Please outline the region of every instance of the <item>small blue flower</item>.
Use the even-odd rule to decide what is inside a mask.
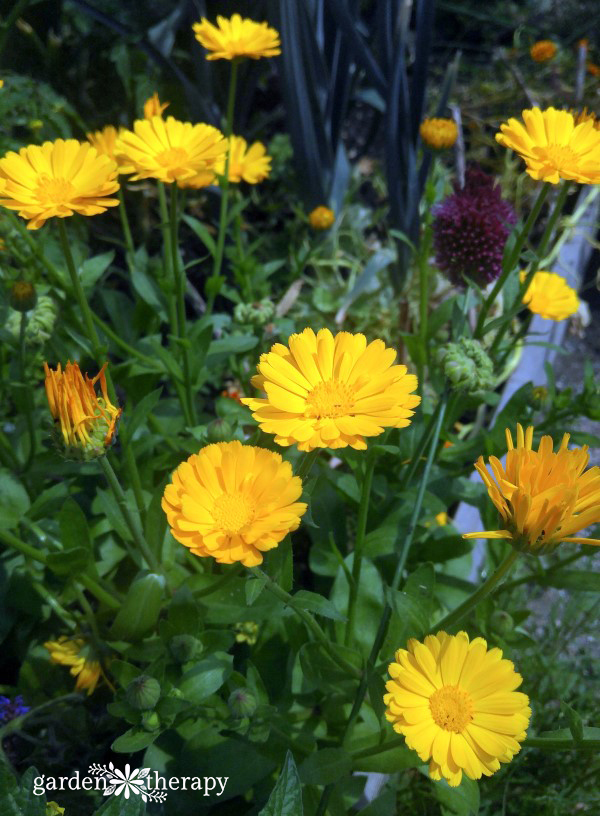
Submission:
[[[21,695],[17,695],[13,700],[4,696],[0,696],[0,725],[3,725],[16,718],[25,714],[30,711],[30,707],[25,705]]]

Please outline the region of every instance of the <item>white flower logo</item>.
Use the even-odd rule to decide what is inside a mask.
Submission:
[[[135,769],[132,771],[129,764],[126,764],[124,772],[117,768],[116,769],[111,761],[108,766],[94,764],[90,766],[89,773],[105,777],[107,781],[104,791],[104,796],[113,795],[118,796],[123,794],[125,799],[129,799],[130,794],[140,795],[144,802],[151,801],[164,801],[167,795],[165,791],[156,791],[146,788],[146,780],[150,772],[150,768]]]

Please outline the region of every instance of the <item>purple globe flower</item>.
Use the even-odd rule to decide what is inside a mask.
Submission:
[[[454,192],[433,210],[433,227],[436,262],[441,271],[455,284],[465,286],[464,275],[483,287],[498,277],[502,270],[503,251],[511,228],[517,220],[514,210],[510,203],[502,199],[500,189],[495,186],[495,180],[477,166],[470,166],[465,173],[465,185],[462,189],[454,182]]]
[[[17,695],[13,700],[4,696],[0,696],[0,726],[18,717],[23,715],[29,711],[30,707],[25,705],[21,695]]]

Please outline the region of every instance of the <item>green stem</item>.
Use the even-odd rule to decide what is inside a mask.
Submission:
[[[119,507],[136,545],[153,572],[161,574],[163,572],[156,558],[149,548],[145,540],[139,519],[130,510],[126,496],[121,486],[117,476],[106,456],[101,456],[98,460]]]
[[[545,182],[542,187],[526,221],[516,240],[513,250],[503,266],[503,270],[492,290],[482,305],[474,335],[475,339],[480,339],[484,333],[484,324],[490,309],[518,261],[525,242],[539,215],[550,189],[550,183]]]
[[[508,592],[522,585],[539,581],[540,577],[544,578],[562,570],[565,566],[574,562],[587,555],[586,551],[582,549],[568,557],[562,559],[552,566],[542,571],[541,575],[530,573],[525,576],[506,582],[496,589],[496,593]]]
[[[92,313],[93,320],[106,336],[125,352],[128,356],[137,358],[141,362],[154,368],[156,364],[156,359],[150,357],[139,351],[124,340],[101,318],[97,314]]]
[[[65,702],[71,703],[77,701],[82,702],[85,698],[84,693],[71,693],[53,699],[33,708],[24,714],[10,721],[0,728],[0,742],[12,733],[19,731],[25,721],[36,716],[45,709],[53,709],[59,704]]]
[[[257,578],[265,582],[265,586],[269,591],[293,610],[304,623],[309,631],[317,641],[319,641],[325,650],[331,653],[331,658],[356,679],[362,678],[362,671],[347,661],[338,653],[331,652],[331,644],[329,640],[317,622],[311,614],[296,603],[293,596],[284,590],[269,576],[264,571],[257,567],[252,567],[251,571]]]
[[[221,589],[229,584],[232,580],[240,575],[241,569],[239,565],[229,568],[226,573],[220,577],[214,580],[214,582],[207,587],[196,591],[193,594],[195,599],[203,598]],[[197,556],[191,555],[197,560]]]
[[[183,364],[184,384],[187,406],[187,423],[195,426],[195,408],[192,388],[190,368],[189,349],[186,330],[185,299],[185,274],[181,268],[178,245],[178,215],[177,198],[178,188],[174,182],[171,186],[170,229],[171,263],[175,286],[176,309],[177,315],[177,334],[180,344]]]
[[[29,439],[29,451],[23,467],[24,472],[28,471],[32,464],[35,456],[36,446],[36,441],[35,430],[32,413],[32,400],[26,397],[24,407]],[[26,355],[25,346],[27,319],[27,312],[21,312],[19,339],[19,358],[20,380],[24,387],[26,384]]]
[[[432,630],[445,630],[454,626],[464,618],[477,604],[488,596],[494,589],[511,568],[519,556],[519,552],[512,548],[510,552],[497,568],[478,589],[474,592],[461,604],[436,623]]]
[[[41,564],[47,566],[47,558],[45,554],[38,549],[24,542],[13,534],[7,531],[0,530],[0,540],[13,549]],[[86,575],[80,575],[77,580],[100,601],[104,603],[109,607],[113,609],[119,609],[121,605],[120,601],[107,592],[93,579]]]
[[[351,752],[353,760],[357,760],[377,755],[396,748],[406,746],[406,738],[403,736],[388,741],[378,745],[355,752]]]
[[[566,737],[528,737],[522,743],[522,748],[531,748],[554,751],[559,750],[587,750],[600,748],[600,739],[590,738],[586,739],[585,737],[580,741],[576,741],[570,736]]]
[[[170,222],[166,198],[165,188],[163,183],[159,181],[157,184],[161,229],[163,241],[163,255],[165,268],[169,269],[172,262],[172,256]],[[169,322],[172,336],[178,337],[177,322],[177,312],[175,299],[170,295],[167,299],[168,305]],[[175,274],[171,269],[171,280]]]
[[[306,479],[309,475],[319,455],[321,449],[316,448],[304,456],[297,471],[296,475],[302,480]]]
[[[363,553],[371,489],[376,457],[372,450],[368,452],[362,484],[361,495],[359,507],[357,527],[352,570],[352,579],[349,585],[348,616],[345,634],[345,645],[349,645],[352,641],[356,612],[356,604],[360,582]]]
[[[122,187],[118,190],[118,196],[120,203],[118,208],[126,247],[126,258],[128,266],[131,272],[134,265],[135,249],[125,203],[124,193]]]
[[[423,241],[419,249],[420,306],[419,311],[420,318],[419,333],[421,344],[421,349],[426,365],[427,361],[428,310],[429,304],[429,264],[428,264],[431,241],[431,229],[428,224],[425,224]]]
[[[233,59],[231,65],[231,69],[226,116],[225,137],[227,141],[227,149],[223,179],[221,183],[221,196],[218,237],[212,274],[207,282],[206,293],[206,314],[210,315],[212,311],[216,297],[220,288],[219,279],[222,265],[227,227],[227,220],[229,189],[230,139],[232,133],[237,81],[238,61]]]

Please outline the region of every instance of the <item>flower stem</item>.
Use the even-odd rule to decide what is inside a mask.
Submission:
[[[129,269],[131,270],[134,264],[135,250],[125,203],[124,193],[121,186],[117,194],[120,202],[118,209],[126,247],[126,258]]]
[[[356,612],[356,604],[360,582],[363,553],[372,481],[376,458],[372,450],[368,452],[362,484],[360,500],[352,570],[352,579],[349,585],[348,616],[344,639],[345,645],[349,645],[352,641]]]
[[[29,438],[29,449],[28,454],[22,469],[25,473],[31,467],[36,451],[36,442],[35,429],[32,414],[32,399],[25,399],[24,409]],[[21,383],[26,386],[26,345],[25,345],[27,321],[27,312],[21,312],[19,339],[19,374]]]
[[[308,477],[319,455],[321,449],[316,448],[304,456],[297,471],[296,476],[303,480]]]
[[[474,335],[475,339],[479,339],[484,335],[484,324],[490,309],[518,261],[525,242],[539,215],[550,189],[550,183],[545,182],[541,188],[533,207],[522,229],[517,238],[512,251],[503,265],[503,270],[489,295],[482,305]]]
[[[212,276],[207,280],[206,295],[206,314],[210,315],[212,311],[216,297],[221,287],[220,276],[224,251],[227,220],[229,189],[230,140],[232,133],[237,81],[238,63],[237,59],[232,59],[227,107],[225,130],[224,134],[227,141],[227,150],[223,178],[221,184],[221,195],[218,238],[216,248]]]
[[[157,185],[160,218],[163,243],[163,256],[166,270],[171,266],[172,260],[172,256],[170,222],[164,184],[158,180]],[[177,322],[177,310],[175,300],[171,295],[167,298],[168,304],[169,321],[172,337],[178,337]],[[171,279],[173,279],[175,273],[171,270]]]
[[[153,572],[162,574],[162,570],[157,559],[151,551],[145,540],[139,519],[130,509],[128,503],[127,498],[121,486],[117,476],[106,456],[101,456],[98,460],[119,507],[136,545]]]
[[[488,596],[512,567],[520,554],[517,550],[511,549],[510,552],[497,568],[478,589],[474,592],[461,604],[436,623],[432,630],[438,631],[453,627],[467,615],[477,604]]]

